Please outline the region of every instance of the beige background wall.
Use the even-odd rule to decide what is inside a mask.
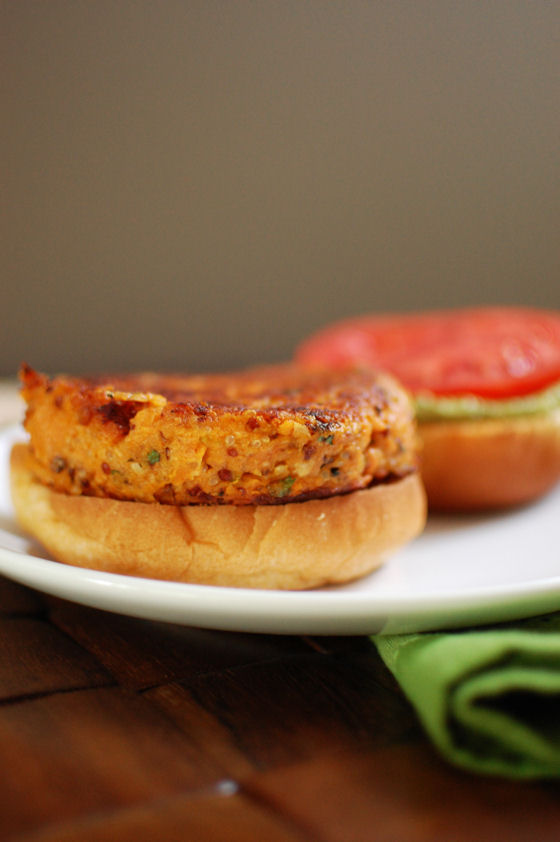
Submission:
[[[535,0],[494,2],[242,0],[109,0],[20,0],[1,4],[4,151],[1,374],[12,374],[22,358],[43,369],[68,371],[145,367],[209,369],[282,359],[307,332],[332,319],[361,312],[502,301],[560,308],[559,246],[560,192],[560,3]]]

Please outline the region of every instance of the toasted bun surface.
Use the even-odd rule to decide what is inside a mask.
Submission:
[[[16,444],[11,457],[12,495],[17,518],[24,529],[36,537],[56,560],[78,566],[144,577],[224,586],[285,589],[302,589],[353,580],[379,567],[388,555],[418,535],[425,525],[426,507],[424,490],[417,473],[395,481],[341,495],[280,505],[222,506],[202,505],[178,506],[69,495],[54,490],[38,482],[30,469],[27,445]]]
[[[560,480],[560,409],[551,412],[517,417],[477,420],[440,421],[419,424],[419,432],[422,442],[421,471],[431,509],[444,511],[475,510],[504,507],[526,503],[541,496]]]

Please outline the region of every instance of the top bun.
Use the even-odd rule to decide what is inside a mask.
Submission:
[[[443,511],[459,511],[493,509],[528,503],[550,490],[560,479],[560,409],[546,413],[516,417],[476,420],[427,422],[419,425],[422,442],[421,470],[431,509]]]

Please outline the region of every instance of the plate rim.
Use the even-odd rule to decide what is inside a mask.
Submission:
[[[13,580],[44,593],[101,610],[156,621],[216,630],[282,634],[349,635],[398,634],[493,624],[549,612],[560,606],[560,576],[538,580],[529,587],[520,583],[509,583],[497,595],[495,587],[450,594],[441,593],[419,601],[411,595],[390,599],[372,596],[371,592],[318,590],[302,591],[281,591],[213,586],[143,578],[78,567],[0,547],[0,573]],[[270,610],[281,606],[282,612],[275,613]],[[131,597],[123,604],[122,596]],[[499,596],[500,608],[495,608]],[[15,567],[7,570],[6,563]],[[154,601],[154,590],[159,598]],[[473,611],[478,618],[473,622]]]

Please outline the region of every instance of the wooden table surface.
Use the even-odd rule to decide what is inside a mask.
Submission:
[[[312,842],[475,840],[543,842],[560,839],[560,787],[552,782],[520,783],[462,773],[439,759],[419,728],[413,712],[367,638],[309,638],[213,632],[122,617],[48,597],[0,577],[0,838],[27,842],[113,842],[147,840],[193,842]]]
[[[0,775],[0,838],[47,842],[114,840],[281,841],[435,840],[556,840],[560,839],[560,790],[554,783],[517,783],[474,776],[452,769],[437,757],[418,728],[415,717],[367,638],[304,638],[205,631],[127,618],[50,598],[0,578],[0,743],[3,760]]]

